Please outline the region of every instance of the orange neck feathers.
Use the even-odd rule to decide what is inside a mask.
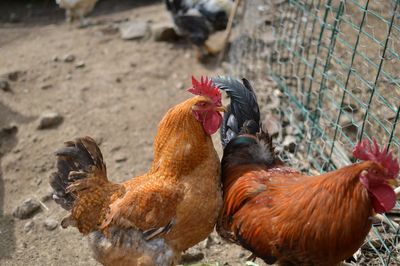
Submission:
[[[205,132],[201,124],[194,118],[192,111],[192,106],[200,101],[204,100],[204,96],[196,96],[177,105],[169,110],[159,124],[158,131],[154,143],[154,160],[150,172],[162,172],[163,175],[168,177],[185,175],[191,171],[205,159],[209,155],[211,148],[214,152],[214,147],[210,137]]]

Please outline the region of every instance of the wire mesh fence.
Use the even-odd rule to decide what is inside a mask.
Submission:
[[[268,124],[277,121],[277,143],[283,143],[282,156],[288,158],[290,163],[295,164],[302,170],[313,172],[322,172],[336,169],[354,161],[351,153],[353,145],[362,139],[375,137],[379,143],[384,143],[396,156],[400,155],[400,38],[400,0],[254,0],[245,2],[240,13],[233,43],[230,52],[230,73],[236,76],[244,76],[253,81],[260,97],[263,112],[268,118]],[[357,259],[359,265],[400,265],[399,239],[400,235],[394,222],[398,221],[399,203],[387,221],[375,223],[366,243],[359,252]]]

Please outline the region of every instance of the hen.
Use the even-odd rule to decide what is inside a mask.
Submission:
[[[206,42],[210,34],[216,31],[224,30],[227,26],[228,20],[233,4],[233,0],[165,0],[167,10],[172,14],[173,20],[180,34],[187,37],[198,49],[198,59],[201,60],[208,54],[216,54],[218,51],[210,47]]]
[[[54,190],[53,199],[65,209],[70,211],[70,215],[63,219],[61,226],[74,225],[83,235],[89,235],[89,242],[96,259],[104,265],[174,265],[179,258],[180,253],[207,237],[214,227],[223,200],[220,185],[220,162],[212,142],[210,135],[216,132],[221,125],[222,117],[219,112],[225,110],[221,103],[221,93],[207,77],[199,82],[193,78],[193,86],[188,90],[195,96],[170,109],[160,123],[154,143],[154,159],[148,172],[120,184],[109,182],[101,151],[92,138],[86,137],[66,142],[64,147],[57,151],[57,171],[50,176],[50,183]]]
[[[396,198],[395,193],[389,184],[393,185],[399,172],[398,161],[384,148],[380,149],[375,140],[373,146],[366,140],[356,145],[353,152],[354,157],[362,161],[334,171],[315,176],[308,176],[282,163],[275,155],[271,139],[261,127],[259,109],[255,94],[248,81],[243,78],[243,85],[240,81],[230,78],[215,78],[214,82],[220,89],[225,90],[230,97],[231,103],[225,115],[221,131],[221,137],[224,150],[222,161],[223,207],[217,223],[217,230],[221,236],[242,246],[269,264],[278,263],[282,265],[335,265],[348,258],[360,247],[371,228],[371,216],[391,210],[395,206]]]
[[[86,15],[92,11],[95,5],[98,0],[56,0],[56,3],[62,8],[66,10],[66,18],[67,22],[71,22],[75,19],[79,19],[82,26],[86,24],[85,18],[85,14]]]

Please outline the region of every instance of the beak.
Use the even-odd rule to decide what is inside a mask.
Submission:
[[[394,188],[396,188],[398,186],[398,182],[396,178],[392,178],[394,179],[389,179],[387,180],[387,184]]]
[[[227,108],[224,106],[219,106],[221,107],[217,107],[213,110],[217,111],[222,112],[227,112]]]

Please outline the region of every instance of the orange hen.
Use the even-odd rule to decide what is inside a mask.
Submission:
[[[361,246],[371,227],[371,216],[388,211],[394,207],[396,200],[395,193],[389,184],[393,184],[399,172],[398,162],[384,148],[380,150],[375,140],[373,146],[366,140],[356,146],[353,152],[354,157],[363,161],[317,176],[308,176],[283,164],[275,155],[271,139],[260,125],[260,114],[255,94],[248,81],[244,79],[243,84],[238,80],[220,77],[213,80],[216,85],[227,92],[231,99],[231,103],[225,115],[221,131],[221,136],[224,152],[222,161],[223,207],[216,227],[222,237],[243,246],[268,264],[277,263],[281,265],[335,265],[348,258]]]
[[[100,150],[92,138],[87,137],[68,142],[56,153],[58,157],[57,166],[58,170],[50,178],[50,183],[54,190],[54,200],[72,213],[61,221],[64,228],[70,225],[76,226],[81,233],[89,236],[90,245],[93,250],[95,258],[104,265],[174,265],[182,252],[207,237],[214,227],[222,201],[220,186],[220,164],[210,136],[217,131],[221,123],[222,118],[219,112],[225,110],[221,104],[221,96],[217,88],[206,78],[198,82],[193,77],[193,86],[188,90],[197,96],[187,100],[169,110],[160,123],[154,143],[154,159],[148,172],[120,184],[113,183],[108,180],[105,166]]]

